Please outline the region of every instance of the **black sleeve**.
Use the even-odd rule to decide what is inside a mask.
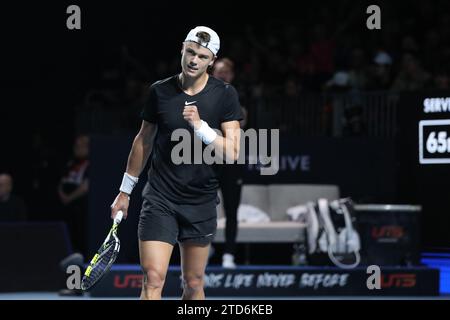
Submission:
[[[155,123],[157,122],[157,96],[155,90],[155,86],[151,85],[146,94],[146,96],[143,108],[141,115],[142,119],[148,121],[146,122]]]
[[[223,111],[221,119],[221,122],[224,122],[236,120],[239,121],[243,119],[242,109],[239,100],[237,92],[235,88],[231,85],[227,84],[225,88],[224,100]]]

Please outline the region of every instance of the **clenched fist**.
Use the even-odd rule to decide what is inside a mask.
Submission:
[[[199,129],[201,126],[201,120],[196,106],[194,105],[184,106],[183,115],[184,119],[189,122],[190,125],[195,129]]]

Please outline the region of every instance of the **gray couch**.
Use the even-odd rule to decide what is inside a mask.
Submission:
[[[256,207],[267,213],[272,221],[264,223],[249,223],[247,222],[239,223],[237,242],[247,243],[276,242],[286,242],[291,243],[299,241],[302,239],[305,226],[303,223],[290,221],[290,217],[286,214],[288,208],[311,201],[315,201],[319,198],[325,198],[332,200],[339,198],[339,188],[335,185],[288,184],[274,184],[270,185],[244,185],[242,191],[241,204],[248,204]],[[218,227],[217,234],[214,241],[218,243],[224,242],[224,230],[225,224],[222,202],[217,206],[218,218]],[[222,198],[220,191],[218,195]]]

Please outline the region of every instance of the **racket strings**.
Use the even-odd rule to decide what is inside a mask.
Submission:
[[[89,275],[83,278],[83,287],[88,288],[97,282],[107,271],[114,261],[118,253],[115,249],[117,245],[117,241],[114,236],[109,241],[103,245],[97,254],[98,256],[95,263],[89,267],[91,268]]]

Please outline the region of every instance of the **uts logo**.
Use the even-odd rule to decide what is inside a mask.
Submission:
[[[143,275],[141,275],[130,274],[124,276],[122,280],[120,275],[116,275],[114,278],[114,287],[117,288],[121,289],[130,288],[140,288],[142,287]]]
[[[416,285],[417,280],[416,278],[416,274],[404,273],[398,273],[394,274],[382,275],[381,280],[381,288],[408,288],[415,287]]]
[[[373,239],[379,239],[377,240],[383,239],[387,239],[395,241],[403,237],[405,233],[403,228],[402,226],[390,225],[386,225],[384,226],[374,226],[371,231],[371,235]]]

